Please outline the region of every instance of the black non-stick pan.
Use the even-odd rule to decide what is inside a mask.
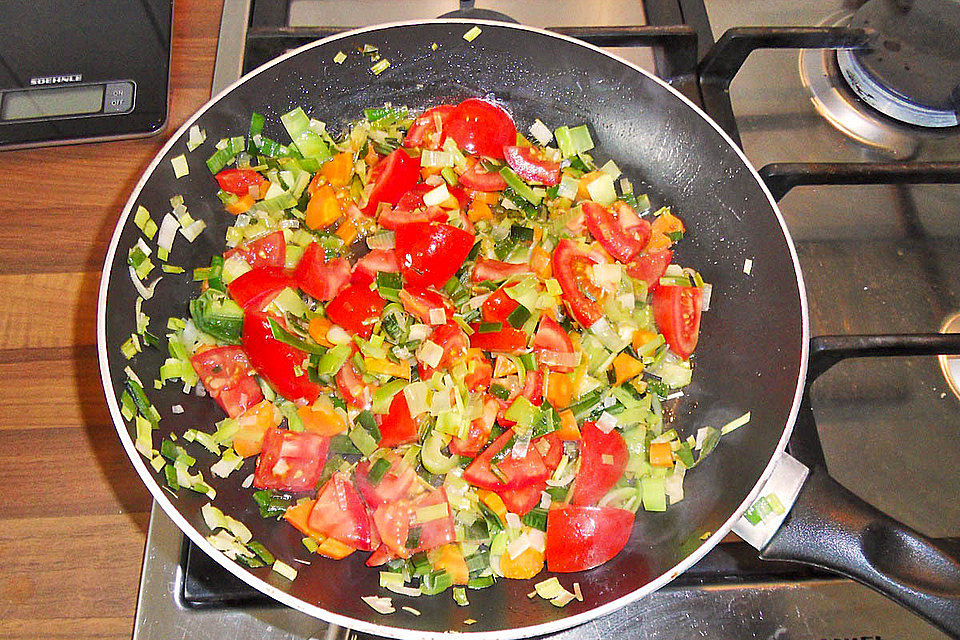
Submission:
[[[718,544],[756,499],[774,489],[764,485],[778,467],[776,493],[789,509],[799,489],[800,499],[768,550],[779,557],[797,557],[846,572],[908,604],[953,634],[960,634],[960,571],[957,561],[916,534],[860,505],[818,470],[801,486],[805,470],[783,454],[799,409],[807,365],[808,323],[803,284],[793,246],[775,203],[739,149],[703,113],[656,78],[597,48],[541,30],[493,22],[448,20],[382,26],[351,32],[309,45],[256,70],[212,100],[174,135],[144,175],[122,213],[106,259],[99,299],[98,332],[103,387],[123,445],[155,499],[192,541],[249,584],[287,605],[322,619],[378,635],[411,638],[451,632],[498,638],[530,636],[559,630],[610,612],[666,584]],[[339,562],[308,555],[295,529],[261,518],[241,480],[251,472],[253,461],[226,479],[211,478],[221,510],[246,522],[257,540],[301,571],[293,583],[267,569],[246,570],[210,548],[200,510],[207,498],[183,489],[174,497],[160,486],[163,481],[134,449],[131,428],[117,406],[128,364],[147,384],[149,396],[163,415],[155,439],[193,427],[209,430],[223,415],[210,399],[186,396],[174,385],[150,388],[165,354],[149,348],[128,362],[118,348],[134,332],[136,292],[128,274],[127,254],[140,235],[132,214],[142,204],[158,220],[170,207],[169,198],[181,193],[191,215],[209,226],[192,245],[178,237],[170,261],[187,269],[184,275],[165,275],[143,307],[155,332],[163,332],[167,315],[185,315],[187,301],[199,293],[190,273],[222,250],[227,221],[204,160],[212,151],[212,141],[187,156],[190,175],[176,179],[169,159],[184,153],[187,127],[199,124],[211,140],[246,133],[252,111],[266,115],[265,136],[286,139],[278,117],[298,105],[336,131],[367,107],[390,103],[417,108],[480,96],[504,105],[523,132],[537,117],[551,126],[589,124],[601,163],[610,157],[656,205],[670,205],[688,226],[676,261],[697,268],[714,287],[711,308],[704,316],[693,381],[677,404],[674,425],[685,436],[704,426],[720,426],[750,410],[750,424],[728,435],[705,462],[687,474],[686,498],[663,513],[640,512],[627,548],[606,565],[580,574],[559,576],[566,587],[578,580],[585,597],[559,610],[540,598],[528,599],[532,581],[501,580],[492,588],[469,592],[470,607],[458,607],[449,596],[409,598],[390,593],[398,613],[382,616],[360,601],[360,596],[380,593],[377,571],[364,567],[361,553]],[[377,76],[371,72],[372,59],[358,50],[371,44],[391,65]],[[461,36],[476,23],[483,32],[469,43]],[[420,617],[399,610],[403,604],[421,611]],[[758,530],[753,537],[762,545],[768,537]],[[333,61],[340,51],[348,56],[341,65]]]

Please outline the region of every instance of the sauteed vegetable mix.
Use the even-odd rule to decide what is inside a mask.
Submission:
[[[690,382],[702,311],[709,305],[710,288],[696,271],[673,264],[673,245],[683,237],[684,223],[667,208],[653,209],[611,160],[598,167],[586,126],[549,128],[537,119],[525,137],[507,112],[492,102],[469,98],[458,104],[434,106],[416,115],[394,105],[368,109],[338,140],[298,108],[281,118],[293,142],[285,146],[262,135],[264,118],[254,113],[248,137],[223,139],[207,162],[232,225],[226,233],[227,251],[192,273],[200,288],[183,316],[168,321],[167,358],[156,384],[178,384],[211,396],[229,417],[153,448],[149,424],[159,418],[132,369],[121,401],[128,419],[136,418],[137,446],[174,491],[185,488],[216,496],[187,446],[219,456],[209,471],[218,477],[241,472],[261,515],[300,530],[306,549],[333,560],[368,551],[365,563],[381,569],[381,586],[406,595],[435,594],[452,587],[458,603],[466,603],[465,587],[482,588],[502,578],[528,579],[543,571],[578,572],[603,564],[625,547],[635,518],[682,499],[684,473],[714,447],[720,435],[750,418],[683,438],[664,422],[663,402]],[[297,570],[255,541],[243,524],[209,504],[203,511],[215,547],[250,566],[269,564],[292,580]],[[144,295],[149,250],[142,240],[130,253],[131,275]],[[536,591],[560,606],[574,595],[542,581]],[[183,230],[194,224],[181,201],[173,200]],[[160,227],[160,259],[167,260],[171,235]],[[136,220],[148,237],[157,227],[139,212]],[[162,343],[139,323],[141,338],[156,347]]]

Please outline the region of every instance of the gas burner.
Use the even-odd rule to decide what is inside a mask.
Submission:
[[[837,52],[824,49],[803,49],[800,54],[799,66],[801,82],[810,92],[814,108],[837,129],[846,135],[895,159],[908,159],[916,156],[924,140],[957,134],[957,128],[934,128],[915,126],[888,116],[876,109],[854,92],[841,71]],[[819,26],[849,26],[856,14],[849,12],[840,12],[831,15],[821,22]]]
[[[863,29],[869,33],[870,44],[866,49],[840,51],[837,56],[840,70],[853,91],[870,106],[897,120],[920,127],[951,127],[957,125],[960,103],[960,4],[954,0],[870,0],[854,13],[849,23],[851,27]]]
[[[938,359],[941,370],[952,392],[960,399],[960,356],[952,355],[939,355]],[[960,333],[960,312],[955,312],[945,319],[939,331],[945,334],[953,334]]]

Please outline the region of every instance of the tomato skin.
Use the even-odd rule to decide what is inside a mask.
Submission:
[[[505,280],[513,276],[528,273],[531,271],[529,264],[525,263],[509,263],[497,260],[478,257],[475,264],[471,277],[474,282],[481,282],[489,280],[494,281],[498,281]]]
[[[582,571],[601,565],[614,557],[625,547],[630,536],[635,514],[626,510],[609,507],[576,506],[568,505],[548,511],[546,541],[546,563],[548,571],[562,573]]]
[[[381,214],[378,219],[380,226],[386,229],[395,230],[401,225],[416,222],[446,222],[448,217],[446,211],[439,207],[426,207],[422,197],[436,187],[423,183],[418,183],[401,196],[394,208]]]
[[[553,272],[561,287],[563,299],[572,316],[585,328],[592,326],[603,314],[599,301],[601,291],[590,281],[588,267],[596,261],[585,253],[581,252],[573,241],[565,238],[559,241],[554,251],[552,262]],[[582,291],[589,291],[595,300],[590,300]]]
[[[585,215],[587,226],[590,232],[611,255],[622,262],[627,263],[643,250],[649,240],[651,233],[651,224],[641,219],[636,220],[637,224],[628,231],[624,227],[621,221],[610,208],[602,206],[593,202],[587,201],[582,203],[582,209]]]
[[[425,111],[413,122],[404,139],[403,146],[410,148],[418,147],[436,150],[440,148],[442,141],[442,132],[443,126],[450,113],[455,109],[454,105],[442,104]],[[440,119],[440,130],[437,129],[436,119]]]
[[[370,191],[367,204],[361,209],[363,213],[371,216],[375,214],[380,203],[396,204],[403,194],[415,185],[419,179],[420,165],[420,158],[414,158],[407,154],[402,148],[398,148],[379,161],[370,171],[368,183],[373,185]]]
[[[374,511],[374,520],[383,543],[393,556],[406,558],[419,551],[427,550],[455,541],[455,533],[452,515],[450,512],[445,490],[441,488],[422,494],[411,499],[382,504]],[[422,524],[419,544],[413,549],[406,548],[406,541],[417,510],[421,508],[442,503],[447,504],[448,515]]]
[[[392,249],[375,249],[360,258],[353,267],[351,281],[355,283],[367,285],[371,284],[375,279],[378,272],[399,273],[399,264],[397,260],[395,251]]]
[[[375,485],[368,480],[370,470],[373,464],[369,459],[365,459],[357,465],[355,474],[357,486],[367,505],[374,510],[384,504],[392,503],[408,497],[416,479],[416,473],[415,469],[394,452],[389,450],[384,456],[391,464],[389,469]]]
[[[659,286],[659,281],[665,272],[673,257],[673,251],[670,249],[662,249],[662,250],[639,254],[627,268],[628,275],[639,280],[646,282],[649,291]]]
[[[349,284],[336,295],[328,304],[326,309],[327,317],[333,322],[347,331],[368,339],[372,333],[374,322],[382,313],[387,303],[376,292],[370,290],[368,286],[353,284]]]
[[[459,183],[468,189],[485,192],[498,192],[504,190],[507,186],[505,181],[499,173],[495,172],[488,172],[484,170],[480,163],[475,161],[468,161],[467,169],[463,173],[459,175]]]
[[[283,289],[289,287],[297,287],[297,281],[292,272],[281,268],[273,267],[260,267],[247,272],[230,282],[227,286],[230,296],[245,310],[260,310]]]
[[[244,317],[241,335],[242,346],[254,368],[280,395],[293,402],[312,403],[317,399],[321,390],[319,385],[310,381],[307,372],[296,373],[302,366],[308,354],[291,346],[274,339],[272,333],[268,317],[259,313],[247,312]]]
[[[259,238],[251,242],[243,244],[224,253],[224,258],[239,257],[248,263],[251,268],[268,267],[282,268],[285,266],[286,242],[282,231],[277,231]]]
[[[259,186],[266,180],[258,172],[248,169],[242,169],[233,168],[220,171],[215,177],[221,189],[242,197],[248,195],[250,187],[255,186]]]
[[[223,346],[204,350],[193,355],[190,360],[209,395],[213,397],[228,415],[234,418],[244,413],[247,409],[256,405],[263,399],[262,391],[253,376],[254,372],[244,351],[238,346]]]
[[[443,349],[443,354],[436,368],[429,367],[422,363],[418,363],[418,370],[422,381],[428,379],[436,369],[447,369],[465,356],[469,345],[467,336],[456,322],[451,321],[446,324],[436,328],[428,338]]]
[[[459,148],[473,154],[500,159],[504,157],[503,146],[516,144],[517,135],[516,128],[510,115],[500,107],[490,102],[475,98],[469,98],[458,104],[448,115],[443,127],[445,135],[453,138]]]
[[[526,349],[527,335],[522,329],[516,329],[508,325],[502,327],[499,331],[486,333],[479,333],[480,322],[469,326],[475,331],[470,337],[470,346],[485,351],[492,351],[506,353],[518,353]]]
[[[380,546],[380,539],[371,517],[359,493],[351,481],[350,476],[343,472],[337,472],[323,485],[318,494],[316,502],[309,516],[308,525],[313,529],[327,536],[360,550],[374,550]]]
[[[574,348],[571,339],[559,324],[551,316],[543,315],[539,323],[534,339],[533,345],[534,353],[545,351],[566,354],[574,354]],[[548,365],[551,370],[559,372],[570,372],[575,367],[558,365]]]
[[[406,283],[441,288],[456,272],[462,265],[474,244],[475,236],[468,232],[448,224],[416,222],[399,226],[395,232],[396,242],[396,250],[401,272]]]
[[[581,429],[581,464],[576,478],[571,502],[575,505],[593,505],[620,479],[629,458],[629,453],[625,441],[615,428],[606,434],[597,427],[595,422],[585,421]],[[603,461],[604,455],[612,457],[612,462],[608,464]]]
[[[330,438],[307,432],[295,432],[274,427],[269,429],[265,434],[262,451],[257,461],[253,484],[256,488],[290,491],[305,491],[314,489],[321,475],[326,459]]]
[[[400,392],[393,396],[388,413],[380,418],[379,425],[381,436],[379,446],[390,448],[417,440],[419,431],[416,421],[412,418],[405,394]]]
[[[683,359],[688,359],[697,346],[702,308],[702,289],[695,287],[688,287],[669,285],[660,285],[653,291],[653,312],[655,321],[671,350]]]
[[[428,288],[416,285],[404,285],[399,294],[400,301],[404,309],[425,324],[438,324],[431,321],[431,310],[438,309],[444,311],[443,322],[445,323],[452,319],[455,308],[442,294]]]
[[[513,488],[501,489],[497,493],[501,498],[509,511],[521,516],[526,514],[540,503],[542,493],[546,488],[546,480],[542,480],[520,488]]]
[[[336,258],[327,262],[324,248],[318,243],[312,242],[307,248],[296,266],[294,273],[298,286],[305,292],[319,301],[330,301],[347,284],[351,276],[351,268],[348,262],[343,258]]]
[[[504,157],[507,163],[514,172],[525,181],[538,183],[548,186],[552,186],[560,183],[560,164],[542,157],[541,152],[533,147],[505,146],[503,150]]]

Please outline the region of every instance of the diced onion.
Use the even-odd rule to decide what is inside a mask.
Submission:
[[[343,328],[338,325],[333,325],[328,329],[327,340],[328,340],[335,345],[340,345],[352,343],[352,338]]]
[[[172,245],[177,231],[180,225],[176,217],[170,213],[167,213],[162,220],[157,241],[158,247],[168,252],[172,249]]]
[[[437,206],[447,200],[450,196],[446,183],[443,183],[423,195],[423,201],[426,206]]]
[[[526,533],[531,548],[541,553],[545,551],[546,537],[546,533],[538,529],[531,528]]]
[[[426,382],[418,382],[407,385],[403,390],[411,416],[414,418],[428,410],[427,395],[429,390]]]
[[[505,552],[512,559],[516,559],[518,556],[531,547],[530,541],[527,535],[523,534],[508,544]]]
[[[441,308],[431,308],[429,311],[429,320],[431,325],[440,325],[445,324],[446,320],[446,313],[445,309]]]
[[[553,133],[543,122],[538,119],[536,119],[529,129],[529,131],[534,138],[542,145],[547,145],[553,138]]]
[[[418,349],[417,357],[420,362],[434,368],[438,366],[443,356],[444,351],[442,347],[429,340],[425,340]]]
[[[515,513],[511,512],[507,512],[506,517],[506,523],[508,528],[517,529],[521,529],[521,522],[519,516]]]
[[[453,167],[455,164],[455,159],[452,153],[445,151],[438,151],[426,149],[421,152],[421,166],[428,167]]]
[[[622,272],[620,264],[608,263],[606,264],[595,264],[592,266],[594,282],[603,289],[607,291],[615,291],[619,288]]]
[[[298,573],[296,569],[277,559],[272,566],[273,571],[286,578],[291,581],[295,579]]]
[[[188,151],[193,151],[206,140],[206,135],[205,131],[200,129],[198,125],[194,125],[190,127],[188,134],[188,139],[186,144]]]
[[[421,324],[414,324],[410,326],[409,335],[409,340],[414,341],[418,341],[423,340],[431,334],[433,330],[429,325]]]
[[[365,603],[379,613],[384,615],[393,613],[396,611],[392,604],[392,598],[372,595],[371,595],[369,596],[362,596],[361,599]]]
[[[182,154],[171,159],[170,161],[173,168],[175,177],[178,179],[183,177],[189,174],[189,169],[185,155]]]
[[[605,434],[610,434],[617,425],[617,420],[615,416],[605,411],[603,411],[596,423],[597,428]]]
[[[706,312],[709,311],[713,285],[709,283],[705,283],[702,288],[702,312]]]
[[[368,247],[372,250],[380,249],[389,250],[395,248],[395,235],[393,231],[384,231],[386,232],[377,233],[368,237],[366,241]]]

